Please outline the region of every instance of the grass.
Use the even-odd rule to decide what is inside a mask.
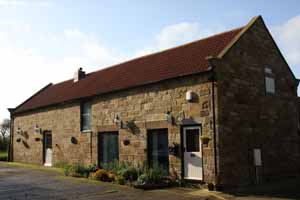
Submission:
[[[5,151],[0,151],[0,157],[3,157],[8,155],[9,154]]]
[[[4,151],[0,151],[0,161],[6,161],[8,156],[8,152]]]
[[[7,164],[11,166],[20,167],[28,168],[36,170],[40,170],[49,171],[60,173],[58,174],[63,175],[63,170],[62,168],[48,167],[43,166],[39,165],[29,164],[25,163],[13,162],[8,162]]]

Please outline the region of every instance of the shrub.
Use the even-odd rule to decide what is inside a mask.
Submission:
[[[6,152],[0,152],[0,161],[8,161],[8,153]]]
[[[79,163],[75,163],[77,164],[69,165],[65,165],[64,168],[64,173],[66,176],[79,177],[86,177],[86,179],[89,175],[89,169],[87,168],[83,165]]]
[[[149,182],[148,180],[148,176],[146,174],[142,174],[138,177],[137,182],[137,184],[142,185],[143,185]]]
[[[56,162],[54,165],[54,167],[59,168],[64,168],[69,165],[67,162],[68,161],[58,161],[60,162]]]
[[[142,167],[138,166],[140,165],[135,166],[131,163],[127,162],[128,161],[118,162],[116,159],[115,161],[108,164],[102,165],[102,168],[115,174],[123,177],[125,181],[130,181],[128,182],[136,181],[138,177],[142,172]]]
[[[95,164],[91,165],[89,165],[86,169],[87,171],[92,172],[96,172],[98,169],[97,165]]]
[[[71,165],[66,165],[62,168],[64,169],[64,174],[65,176],[69,176],[70,175],[70,171]]]
[[[96,180],[105,181],[103,182],[109,181],[109,173],[104,169],[98,169],[97,171],[92,174],[92,178]]]
[[[118,184],[123,185],[125,184],[125,180],[123,176],[116,176],[116,180],[115,180]]]
[[[207,186],[209,191],[213,191],[214,189],[214,184],[212,183],[208,183]]]
[[[115,173],[117,173],[117,171],[121,168],[123,168],[123,162],[121,163],[120,164],[118,160],[113,160],[115,161],[108,163],[110,164],[102,164],[101,168],[107,170],[107,171],[111,171]]]
[[[153,168],[148,169],[145,169],[144,171],[138,178],[137,184],[141,185],[148,184],[157,184],[162,183],[164,179],[163,170],[159,168]]]
[[[138,177],[138,171],[135,167],[131,166],[127,167],[129,168],[125,168],[118,171],[118,175],[123,176],[126,181],[128,181],[133,182],[131,181],[136,181]]]
[[[113,182],[116,180],[116,175],[114,173],[110,172],[108,174],[108,181]]]

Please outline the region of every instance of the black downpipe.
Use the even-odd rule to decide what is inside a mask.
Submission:
[[[212,75],[211,79],[212,87],[212,99],[213,115],[213,129],[214,151],[214,161],[215,175],[215,179],[217,183],[218,173],[217,153],[216,132],[216,121],[215,104],[215,83],[215,73],[212,66]]]

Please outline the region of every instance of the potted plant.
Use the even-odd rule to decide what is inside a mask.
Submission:
[[[222,191],[223,190],[223,186],[221,182],[221,180],[219,176],[217,176],[215,182],[214,186],[215,184],[215,190],[218,191]]]
[[[208,182],[207,187],[209,191],[213,191],[215,187],[213,183],[209,183]]]
[[[208,145],[208,144],[211,139],[210,137],[203,135],[204,136],[200,136],[202,137],[200,138],[202,142],[202,144],[207,145]]]

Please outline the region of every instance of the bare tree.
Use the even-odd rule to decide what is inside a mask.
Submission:
[[[0,151],[7,151],[9,146],[9,142],[10,126],[10,120],[8,119],[4,119],[0,125]]]
[[[4,119],[0,125],[0,133],[3,140],[6,140],[7,136],[8,137],[10,130],[10,120],[8,119]]]

